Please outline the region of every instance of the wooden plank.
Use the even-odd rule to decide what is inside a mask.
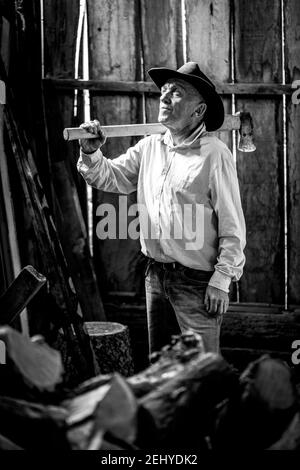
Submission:
[[[300,202],[300,164],[299,160],[300,148],[300,103],[294,103],[289,98],[287,109],[287,155],[288,161],[288,205],[289,209],[288,218],[289,249],[288,260],[288,279],[289,301],[300,304]],[[300,56],[299,52],[300,44],[300,36],[299,32],[300,24],[300,3],[296,0],[286,0],[284,4],[285,20],[285,30],[286,58],[285,68],[288,81],[300,80]]]
[[[3,295],[0,298],[0,311],[1,309],[0,322],[2,325],[11,323],[24,309],[30,301],[46,282],[46,278],[35,270],[32,266],[27,266],[21,270],[21,271],[14,281],[10,285]]]
[[[221,345],[224,347],[229,347],[261,349],[266,349],[274,351],[284,351],[291,354],[293,351],[291,347],[295,338],[300,338],[300,315],[295,313],[286,313],[282,314],[264,313],[228,312],[224,316],[222,325],[221,336]]]
[[[231,81],[230,46],[230,0],[216,0],[212,2],[209,0],[204,0],[200,2],[197,0],[186,0],[186,23],[187,45],[187,59],[198,63],[201,70],[213,81],[216,79],[222,82],[226,82]],[[217,136],[221,139],[232,149],[232,133],[228,133]],[[223,98],[225,112],[231,113],[231,97],[229,98]]]
[[[96,2],[88,0],[88,22],[89,34],[90,78],[115,81],[126,80],[134,81],[140,79],[139,45],[138,40],[140,32],[137,22],[137,3],[130,0],[119,1],[115,0],[110,1],[100,0]],[[126,238],[99,240],[94,229],[94,254],[98,276],[103,294],[109,290],[124,290],[135,291],[141,288],[141,280],[138,270],[139,255],[140,249],[139,240],[133,240]],[[101,124],[125,124],[129,122],[142,122],[142,115],[139,108],[139,98],[132,96],[117,95],[113,93],[108,93],[103,96],[96,96],[91,93],[91,118],[98,118]],[[100,219],[96,214],[97,207],[105,202],[111,204],[116,208],[117,218],[123,218],[130,205],[136,203],[136,193],[129,195],[125,200],[123,196],[94,190],[94,224],[95,230]],[[103,153],[109,158],[113,158],[125,152],[127,148],[136,142],[136,138],[127,137],[108,141],[103,148]],[[135,217],[127,217],[129,222]],[[126,201],[123,205],[119,201]],[[120,205],[124,208],[119,210]]]
[[[247,230],[246,262],[244,274],[240,282],[240,295],[242,301],[259,301],[284,303],[284,260],[283,237],[283,170],[282,161],[283,147],[282,132],[283,128],[281,100],[269,99],[245,99],[237,99],[237,110],[247,109],[253,115],[257,151],[247,155],[238,151],[237,160],[237,167]],[[281,82],[281,28],[280,0],[252,1],[240,0],[235,2],[235,29],[234,36],[236,80],[240,82]]]
[[[58,89],[65,90],[72,90],[76,89],[110,93],[114,92],[118,93],[135,94],[159,94],[160,92],[156,85],[152,82],[148,81],[127,81],[97,80],[65,79],[48,77],[42,80],[45,85],[50,84]],[[292,94],[294,90],[291,83],[285,85],[276,83],[225,83],[214,79],[214,83],[219,94],[262,95],[275,95]]]
[[[181,2],[176,0],[141,0],[141,11],[140,9],[142,31],[143,71],[144,79],[152,84],[151,80],[147,73],[148,70],[153,67],[168,67],[174,69],[179,68],[183,63],[183,57],[181,9]],[[145,99],[145,114],[147,122],[156,122],[158,114],[159,100],[155,97],[147,96]]]
[[[188,60],[196,61],[203,72],[213,79],[219,80],[223,82],[229,81],[230,75],[230,0],[216,0],[212,2],[209,0],[203,0],[200,2],[197,0],[186,0],[186,19],[187,41],[187,52]]]
[[[81,178],[78,184],[79,177],[76,170],[76,163],[78,156],[78,147],[64,145],[60,130],[65,125],[70,122],[79,124],[78,120],[83,121],[83,116],[79,114],[77,120],[74,119],[74,92],[58,93],[52,88],[48,87],[46,94],[47,122],[53,177],[53,185],[55,189],[57,200],[55,215],[58,230],[65,255],[67,259],[83,316],[85,321],[100,320],[105,320],[105,315],[88,244],[88,238],[84,220],[84,210],[79,201],[86,201],[86,197],[79,197],[77,190],[77,186],[85,195],[86,187]],[[76,40],[79,12],[79,4],[68,0],[54,2],[46,0],[44,12],[45,31],[45,72],[57,77],[74,78]]]

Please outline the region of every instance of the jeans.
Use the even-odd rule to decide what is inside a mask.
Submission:
[[[219,345],[220,331],[222,320],[222,315],[208,313],[204,304],[206,287],[213,272],[202,271],[189,268],[183,266],[178,263],[159,263],[149,259],[145,274],[146,301],[149,345],[149,353],[151,354],[170,342],[172,334],[183,332],[187,330],[191,330],[201,335],[203,340],[204,346],[206,352],[219,352]]]

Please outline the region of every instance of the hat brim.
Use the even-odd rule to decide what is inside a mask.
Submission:
[[[221,127],[224,121],[225,114],[222,99],[212,86],[206,81],[200,77],[194,75],[181,73],[167,68],[161,67],[163,68],[153,68],[148,71],[150,77],[159,89],[165,84],[167,80],[174,78],[178,78],[186,81],[191,84],[197,89],[204,99],[207,105],[207,108],[204,119],[207,131],[215,131]]]

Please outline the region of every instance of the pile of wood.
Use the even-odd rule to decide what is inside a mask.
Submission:
[[[169,448],[191,448],[195,450],[248,448],[253,449],[300,449],[300,422],[299,399],[290,369],[282,361],[265,356],[250,364],[240,376],[220,355],[204,352],[201,337],[190,333],[173,337],[172,342],[157,353],[151,366],[139,374],[126,378],[119,374],[99,375],[70,390],[66,385],[60,353],[52,349],[39,338],[28,339],[6,325],[0,329],[0,339],[5,342],[7,354],[7,365],[0,365],[0,449],[52,449],[125,450],[152,449],[157,451]]]

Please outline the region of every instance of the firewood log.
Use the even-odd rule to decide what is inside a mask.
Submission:
[[[184,370],[188,361],[198,358],[204,354],[204,348],[201,336],[192,332],[188,331],[180,335],[175,335],[173,336],[170,344],[163,347],[160,351],[153,353],[151,359],[153,363],[146,369],[138,374],[128,378],[128,382],[132,388],[137,397],[141,397],[148,393],[177,375],[179,373]]]
[[[235,393],[238,386],[238,380],[231,367],[224,361],[222,357],[212,353],[206,353],[199,356],[186,363],[184,368],[172,378],[139,399],[139,402],[153,418],[157,432],[155,445],[150,439],[148,443],[148,448],[186,448],[207,449],[209,445],[209,437],[211,430],[215,408],[221,402]]]
[[[23,450],[23,449],[4,436],[0,435],[0,450]]]
[[[48,406],[15,399],[7,397],[0,397],[0,433],[8,439],[12,441],[17,445],[25,449],[69,449],[69,444],[66,438],[65,432],[67,413],[62,407]]]
[[[300,413],[297,412],[283,433],[279,440],[270,446],[267,450],[300,450]]]
[[[1,367],[11,367],[13,374],[17,375],[16,382],[24,383],[26,387],[42,392],[53,392],[58,384],[62,383],[63,375],[63,368],[60,353],[49,347],[46,343],[42,344],[30,341],[30,339],[24,336],[17,331],[7,326],[0,328],[0,339],[6,344],[7,366]]]
[[[291,371],[285,363],[277,359],[273,359],[268,356],[264,356],[248,365],[240,378],[240,389],[238,395],[223,404],[216,421],[216,432],[213,441],[213,446],[218,449],[266,449],[279,439],[297,411],[298,407],[298,401],[296,389],[292,379]]]

